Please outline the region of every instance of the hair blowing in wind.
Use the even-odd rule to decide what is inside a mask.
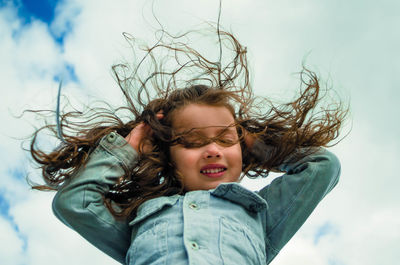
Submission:
[[[296,98],[287,103],[275,104],[270,99],[254,95],[252,90],[247,58],[247,49],[229,32],[221,30],[218,22],[217,26],[208,25],[206,30],[195,30],[174,36],[163,30],[157,32],[157,43],[149,47],[141,45],[129,33],[124,35],[134,52],[144,51],[145,55],[141,58],[128,63],[114,65],[112,69],[117,83],[126,101],[126,105],[113,110],[105,101],[103,108],[88,108],[85,112],[73,111],[60,114],[60,133],[63,140],[53,151],[45,152],[37,144],[38,134],[43,131],[49,131],[57,138],[57,124],[47,124],[34,132],[29,149],[35,162],[40,166],[45,184],[32,187],[41,190],[57,190],[85,164],[89,154],[96,146],[102,137],[114,131],[124,137],[142,121],[151,126],[152,134],[144,139],[139,146],[139,161],[133,170],[126,169],[125,173],[106,195],[105,201],[115,216],[133,217],[139,205],[148,200],[157,197],[183,193],[182,176],[176,171],[169,154],[170,145],[178,144],[184,135],[176,135],[171,125],[174,111],[191,103],[219,106],[226,106],[232,112],[241,143],[243,156],[243,176],[254,177],[267,176],[269,171],[277,171],[277,167],[291,154],[296,154],[293,159],[301,159],[311,147],[328,146],[335,144],[347,112],[340,101],[327,103],[322,99],[328,94],[328,89],[321,89],[319,80],[314,73],[304,68],[299,74],[302,85]],[[250,133],[269,147],[270,153],[261,160],[250,153],[243,141],[245,133]],[[216,36],[214,56],[203,51],[195,42],[205,36],[212,38]],[[147,152],[143,152],[144,143],[151,143],[152,149]],[[156,113],[163,113],[163,119],[158,119]],[[45,110],[32,111],[40,115]],[[297,152],[300,148],[305,152]]]

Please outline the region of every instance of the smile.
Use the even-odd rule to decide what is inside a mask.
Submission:
[[[203,174],[213,174],[222,172],[226,170],[226,168],[214,168],[210,169],[206,169],[199,171]]]

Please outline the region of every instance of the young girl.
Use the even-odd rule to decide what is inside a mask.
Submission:
[[[64,223],[76,231],[95,246],[118,261],[125,264],[269,264],[305,221],[317,205],[336,184],[340,173],[340,165],[337,158],[323,147],[336,138],[346,112],[338,106],[313,112],[320,99],[318,79],[305,69],[301,80],[308,76],[309,80],[297,99],[287,104],[276,106],[266,100],[257,102],[249,86],[246,56],[246,49],[229,33],[218,31],[220,44],[231,45],[233,53],[232,59],[208,60],[194,49],[178,41],[160,42],[148,49],[148,58],[154,59],[155,49],[172,50],[177,67],[168,73],[159,66],[145,78],[140,78],[139,66],[129,78],[121,78],[121,65],[114,68],[119,83],[128,101],[128,107],[123,108],[132,112],[134,118],[125,123],[115,112],[95,111],[93,115],[104,120],[91,124],[75,123],[69,119],[78,113],[72,112],[63,115],[61,125],[71,133],[60,131],[62,142],[56,150],[48,154],[35,147],[36,136],[30,148],[34,159],[42,165],[46,185],[35,187],[39,189],[52,188],[58,190],[53,202],[54,213]],[[243,177],[267,176],[270,171],[286,173],[256,193],[238,184]],[[195,77],[187,81],[179,75],[183,72],[186,78],[190,72]],[[135,97],[130,96],[134,87],[139,88]],[[268,108],[260,107],[262,102],[270,104]],[[55,125],[45,127],[54,130]]]

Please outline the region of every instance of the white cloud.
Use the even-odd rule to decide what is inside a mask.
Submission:
[[[295,237],[290,241],[274,260],[271,264],[278,265],[293,265],[297,264],[318,265],[329,265],[329,262],[324,254],[320,252],[320,250],[313,245],[311,240],[306,238],[300,237]]]
[[[18,235],[14,228],[11,225],[8,220],[4,219],[5,218],[0,217],[0,233],[2,236],[2,242],[7,242],[6,244],[2,244],[0,248],[0,264],[22,264],[23,254],[23,247],[24,243]]]
[[[85,241],[75,232],[64,225],[53,216],[51,209],[51,203],[54,193],[32,192],[28,196],[27,200],[14,206],[11,212],[16,224],[20,228],[20,233],[26,236],[27,242],[27,248],[24,254],[30,264],[54,264],[54,262],[61,265],[68,264],[118,264]]]
[[[2,123],[0,138],[0,157],[2,161],[0,168],[1,175],[0,184],[2,195],[10,204],[9,218],[5,219],[0,216],[0,232],[2,240],[0,244],[0,263],[5,265],[40,264],[68,264],[88,264],[93,261],[97,264],[113,264],[110,259],[63,226],[52,214],[50,205],[52,194],[46,193],[33,192],[24,179],[16,179],[15,170],[24,178],[28,172],[31,177],[39,173],[25,167],[27,159],[20,146],[20,138],[26,137],[33,132],[33,125],[39,126],[43,121],[32,120],[32,116],[24,116],[21,120],[14,117],[21,114],[22,110],[30,108],[40,109],[49,108],[53,109],[57,83],[52,79],[61,73],[64,66],[63,50],[54,41],[47,26],[42,22],[34,20],[29,24],[23,24],[16,15],[16,10],[11,4],[0,9],[0,54],[2,59],[0,63],[0,74],[2,97],[0,97],[0,116]]]

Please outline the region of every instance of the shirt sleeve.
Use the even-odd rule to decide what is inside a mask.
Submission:
[[[268,205],[264,218],[266,230],[266,240],[268,263],[274,258],[283,247],[293,236],[303,224],[318,204],[334,187],[338,181],[340,173],[340,162],[334,154],[322,148],[316,148],[312,154],[308,155],[296,162],[291,162],[290,157],[278,168],[282,171],[286,172],[284,175],[273,180],[270,184],[259,191],[259,195],[267,201]]]
[[[57,193],[53,201],[53,212],[62,222],[77,232],[92,244],[119,262],[124,264],[126,253],[130,245],[130,241],[131,232],[127,221],[123,220],[115,219],[108,209],[104,204],[104,196],[117,179],[125,174],[124,170],[128,170],[133,168],[137,160],[137,152],[127,143],[123,137],[114,132],[112,132],[101,139],[98,145],[90,155],[87,163],[80,168],[77,172]]]

